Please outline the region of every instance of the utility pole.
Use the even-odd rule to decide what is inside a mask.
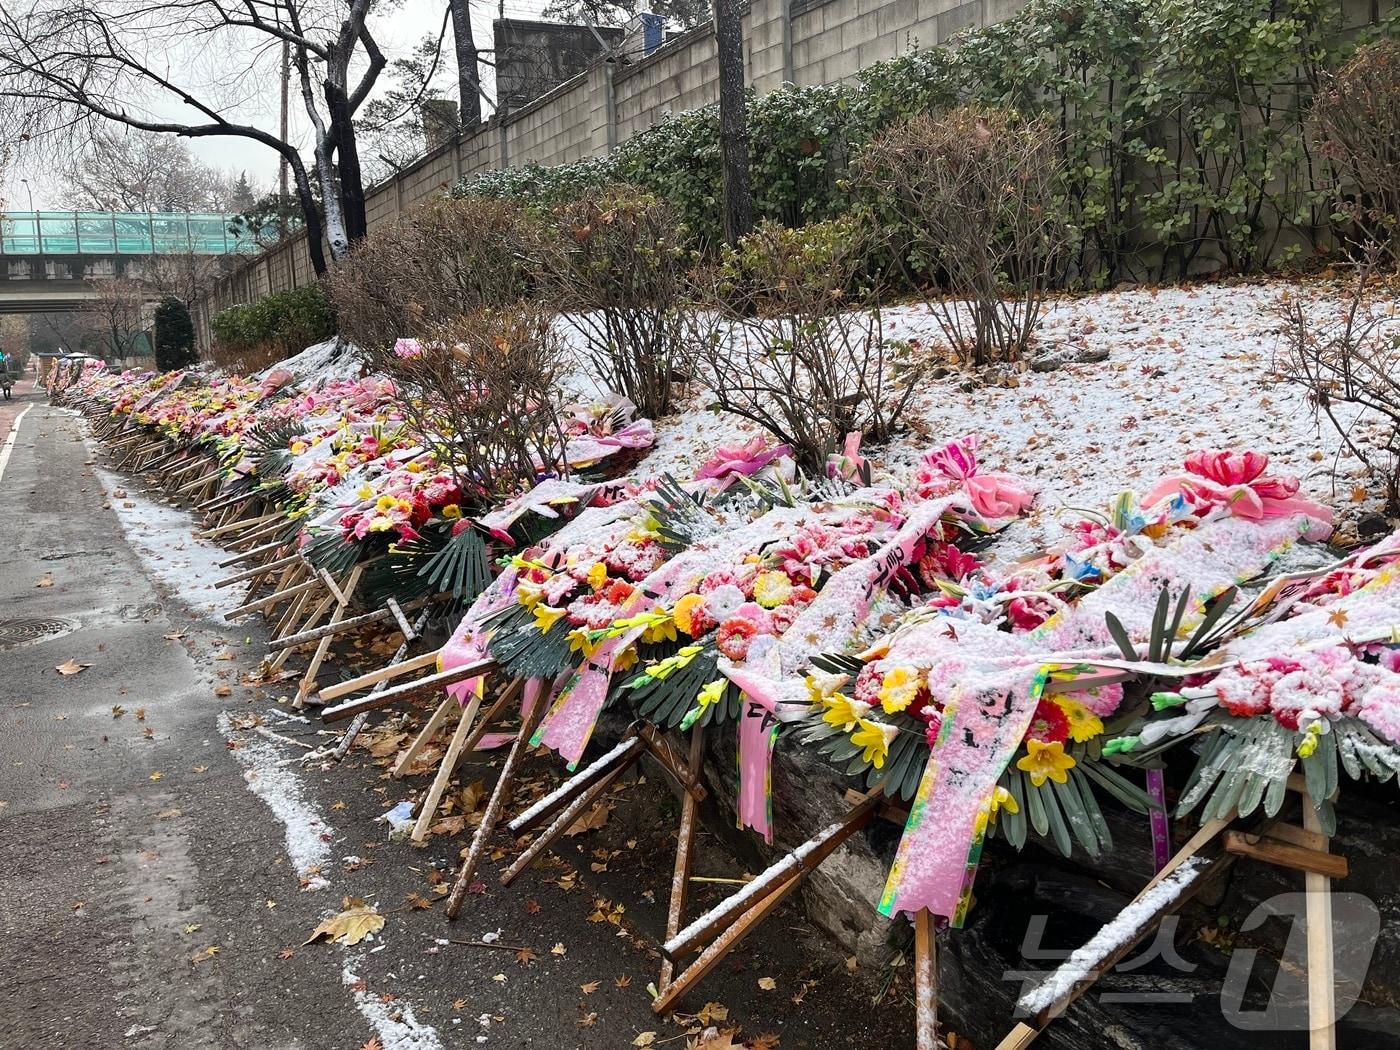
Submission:
[[[280,108],[280,137],[283,142],[289,142],[289,100],[291,71],[290,48],[289,42],[285,40],[282,43],[282,58]],[[285,239],[287,234],[286,208],[289,197],[289,168],[287,160],[283,155],[279,168],[279,196],[278,200],[279,228],[280,239]]]
[[[742,24],[735,0],[712,0],[719,78],[720,140],[723,183],[723,215],[725,240],[732,244],[751,230],[753,221],[746,122],[746,103],[744,83]]]

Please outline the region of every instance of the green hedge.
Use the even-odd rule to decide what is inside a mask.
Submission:
[[[293,353],[333,336],[336,330],[335,315],[332,307],[317,285],[297,289],[275,292],[250,304],[231,307],[216,315],[211,323],[217,346],[234,354],[248,353],[274,348],[284,353]]]
[[[919,50],[864,70],[860,86],[791,89],[749,99],[749,115],[756,216],[791,224],[834,217],[851,206],[840,182],[851,154],[890,121],[964,102],[1051,113],[1065,133],[1064,205],[1077,232],[1078,248],[1062,277],[1086,284],[1181,277],[1208,259],[1241,273],[1304,257],[1327,239],[1331,220],[1333,173],[1305,134],[1311,101],[1323,75],[1346,57],[1358,41],[1392,30],[1395,19],[1361,33],[1341,33],[1339,6],[1330,0],[1034,0],[1010,20],[962,35],[955,46]],[[606,183],[629,180],[673,203],[705,246],[719,239],[718,111],[710,106],[663,121],[620,146],[610,157],[546,169],[536,165],[471,177],[456,193],[507,195],[544,206]]]

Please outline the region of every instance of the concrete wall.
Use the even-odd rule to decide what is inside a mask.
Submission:
[[[551,165],[599,155],[669,116],[717,101],[714,34],[707,25],[677,36],[647,57],[598,63],[532,102],[454,139],[367,193],[367,220],[371,229],[454,185],[465,174],[534,162]],[[942,43],[960,29],[989,24],[1016,12],[1023,0],[752,0],[744,16],[745,66],[748,83],[760,93],[775,90],[789,82],[801,86],[851,80],[861,68],[918,47]],[[201,347],[209,346],[209,317],[227,307],[313,280],[304,238],[297,238],[243,265],[195,307],[195,320]]]

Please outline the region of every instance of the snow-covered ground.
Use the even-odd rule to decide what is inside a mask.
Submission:
[[[1065,506],[1103,508],[1125,487],[1141,492],[1162,476],[1179,470],[1188,452],[1200,448],[1255,449],[1271,456],[1273,470],[1302,478],[1303,493],[1345,511],[1377,509],[1374,485],[1363,500],[1354,500],[1352,488],[1365,484],[1361,464],[1341,447],[1340,437],[1326,421],[1316,422],[1300,387],[1279,378],[1274,369],[1283,329],[1279,303],[1286,297],[1302,297],[1311,316],[1336,314],[1347,290],[1335,285],[1277,280],[1252,284],[1215,284],[1104,293],[1054,300],[1043,318],[1040,339],[1089,351],[1108,350],[1108,360],[1015,375],[1012,385],[980,385],[965,391],[960,374],[925,382],[910,401],[906,432],[886,449],[865,450],[878,474],[904,479],[925,452],[954,437],[977,432],[983,469],[1012,471],[1033,479],[1042,487],[1036,513],[1017,529],[1013,543],[1039,548],[1058,536],[1057,513]],[[719,443],[734,444],[759,431],[749,421],[695,407],[657,423],[657,445],[640,469],[642,475],[669,471],[683,477]],[[883,319],[886,337],[937,345],[940,333],[925,306],[888,308]],[[1352,434],[1365,440],[1365,427]],[[704,406],[703,392],[692,403]]]

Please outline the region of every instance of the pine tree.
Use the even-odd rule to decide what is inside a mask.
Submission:
[[[197,358],[194,345],[194,328],[187,306],[177,298],[168,296],[158,305],[154,313],[155,333],[155,359],[157,368],[165,372],[195,364]]]

